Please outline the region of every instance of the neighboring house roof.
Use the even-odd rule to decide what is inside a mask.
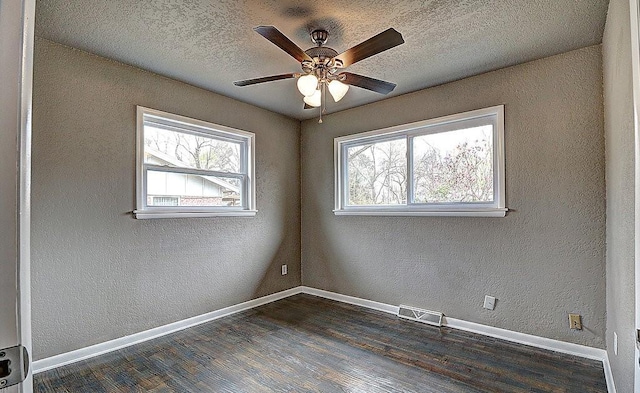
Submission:
[[[148,146],[145,146],[145,153],[150,155],[169,166],[176,167],[190,168],[195,169],[199,169],[194,167],[187,163],[167,154],[154,149]],[[236,193],[240,193],[240,188],[232,184],[224,181],[212,176],[198,175],[192,175],[194,176],[198,176],[211,183],[213,183]]]

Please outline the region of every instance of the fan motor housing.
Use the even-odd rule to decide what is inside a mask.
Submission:
[[[338,55],[337,51],[333,49],[328,47],[324,47],[320,46],[321,47],[313,47],[309,49],[308,49],[304,52],[312,58],[319,58],[322,60],[326,58],[332,58]]]

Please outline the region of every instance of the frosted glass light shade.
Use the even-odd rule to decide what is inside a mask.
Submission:
[[[298,90],[306,97],[312,96],[315,92],[318,84],[318,80],[316,76],[311,74],[310,74],[299,77],[297,83]]]
[[[321,99],[322,97],[321,92],[318,88],[311,96],[305,96],[303,99],[305,103],[313,107],[320,107],[321,105]]]
[[[344,97],[347,92],[349,88],[349,85],[347,85],[337,80],[333,80],[328,84],[329,91],[333,98],[335,102],[339,101]]]

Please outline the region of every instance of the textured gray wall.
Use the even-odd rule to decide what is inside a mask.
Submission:
[[[444,312],[447,316],[555,339],[602,348],[605,344],[605,209],[604,154],[601,47],[594,46],[496,71],[327,116],[322,125],[311,119],[302,123],[302,281],[305,285],[391,304],[406,304]],[[504,218],[333,216],[333,137],[341,136],[499,104],[506,104],[506,168],[507,206],[513,210]],[[585,330],[575,332],[568,327],[568,312],[582,313]],[[496,296],[498,300],[495,311],[484,310],[482,306],[484,294]]]
[[[606,181],[607,203],[606,211],[607,317],[606,339],[607,349],[616,386],[618,392],[632,392],[634,381],[635,312],[634,305],[634,145],[630,20],[628,0],[611,0],[603,40],[604,97],[606,154]],[[618,336],[619,355],[615,355],[613,347],[613,335],[615,331]]]
[[[35,53],[33,152],[32,300],[34,359],[39,359],[141,331],[296,286],[300,284],[299,122],[216,94],[38,38]],[[254,132],[256,137],[257,199],[258,215],[253,218],[235,218],[136,220],[127,213],[134,209],[136,104]],[[280,266],[283,262],[289,265],[289,275],[280,277]]]

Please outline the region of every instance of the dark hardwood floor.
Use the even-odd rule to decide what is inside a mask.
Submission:
[[[441,328],[399,319],[391,315],[308,295],[298,295],[111,353],[35,375],[35,392],[362,392],[372,393],[379,392],[607,392],[602,363],[534,348],[448,328]]]

